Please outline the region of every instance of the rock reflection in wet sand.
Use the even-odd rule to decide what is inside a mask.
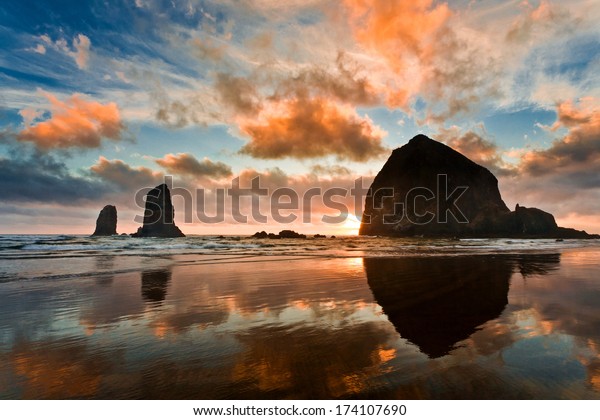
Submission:
[[[511,257],[488,255],[469,256],[386,258],[365,258],[364,263],[369,285],[377,301],[402,337],[417,345],[423,352],[434,359],[447,354],[457,342],[464,340],[476,331],[477,327],[499,316],[508,303],[509,282],[515,269],[527,274],[544,273],[556,267],[560,261],[559,255],[542,255]]]

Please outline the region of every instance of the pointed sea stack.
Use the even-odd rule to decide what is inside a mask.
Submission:
[[[585,232],[558,227],[552,215],[541,210],[517,206],[516,210],[511,212],[502,199],[496,177],[487,169],[477,164],[453,149],[424,135],[418,135],[402,147],[395,149],[371,185],[366,199],[359,235],[449,237],[513,237],[546,238],[585,238],[596,237]]]
[[[143,226],[139,228],[137,232],[131,235],[134,237],[166,237],[170,238],[179,237],[186,237],[174,223],[174,209],[171,200],[170,190],[165,183],[156,187],[149,192],[146,197],[144,220]]]
[[[117,211],[115,206],[111,205],[106,205],[100,212],[96,222],[96,228],[92,236],[108,236],[117,235],[116,227],[117,225]]]

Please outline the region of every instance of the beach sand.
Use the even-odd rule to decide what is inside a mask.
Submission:
[[[366,398],[600,398],[600,281],[597,276],[600,247],[595,245],[538,243],[536,253],[523,246],[505,250],[485,248],[490,244],[472,245],[472,252],[440,251],[440,245],[426,255],[391,252],[388,243],[353,240],[273,243],[245,240],[220,242],[259,247],[205,248],[182,247],[123,251],[124,247],[62,249],[40,246],[4,252],[0,300],[0,397],[6,399],[31,398],[273,399]],[[63,248],[88,239],[69,238],[57,240]],[[109,238],[94,244],[109,244]],[[220,243],[205,238],[203,243]]]

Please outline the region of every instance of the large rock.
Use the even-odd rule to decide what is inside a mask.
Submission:
[[[402,147],[395,149],[372,183],[367,196],[359,235],[401,236],[474,237],[593,237],[584,232],[558,227],[552,215],[541,210],[517,206],[512,213],[501,198],[496,177],[489,171],[448,146],[419,134]]]
[[[111,205],[106,205],[100,212],[96,222],[96,227],[94,232],[91,236],[106,236],[117,235],[116,227],[117,225],[117,211],[115,206]]]
[[[174,209],[171,201],[171,197],[169,189],[165,183],[156,187],[149,192],[146,197],[145,210],[143,226],[139,228],[137,232],[131,235],[134,237],[183,237],[185,236],[178,227],[174,224]]]

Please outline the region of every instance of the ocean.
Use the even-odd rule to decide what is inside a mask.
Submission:
[[[465,239],[445,240],[355,237],[261,240],[243,236],[194,236],[172,239],[54,235],[1,235],[0,240],[0,399],[328,399],[333,398],[424,399],[600,399],[600,240],[569,240]]]

